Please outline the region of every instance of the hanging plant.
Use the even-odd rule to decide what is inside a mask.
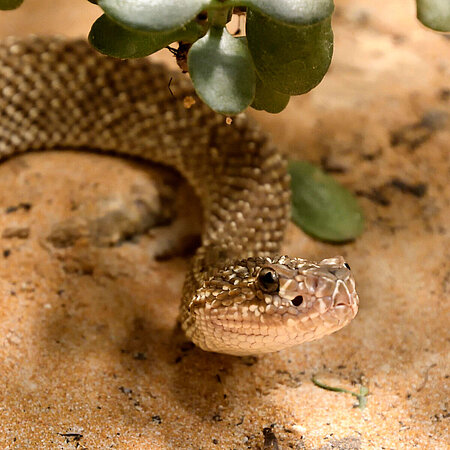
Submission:
[[[166,0],[88,0],[100,7],[105,12],[93,25],[89,35],[89,41],[100,53],[119,58],[137,58],[147,56],[177,41],[181,47],[190,49],[182,66],[187,67],[198,95],[215,111],[229,115],[238,114],[250,106],[256,109],[274,113],[282,111],[288,103],[291,96],[304,94],[319,84],[329,68],[333,50],[333,35],[331,27],[331,17],[334,7],[332,0],[179,0],[170,3]],[[419,20],[425,25],[439,31],[450,31],[450,0],[417,0],[417,12]],[[225,28],[234,13],[246,16],[246,38],[231,36]],[[16,9],[24,0],[0,0],[0,9]]]

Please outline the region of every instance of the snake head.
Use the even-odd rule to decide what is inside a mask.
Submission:
[[[316,262],[284,256],[277,258],[259,257],[242,260],[219,269],[205,280],[190,305],[195,320],[185,330],[192,340],[203,349],[238,355],[245,355],[272,352],[317,339],[334,332],[348,324],[357,314],[359,300],[355,288],[355,283],[349,266],[342,257],[331,258]]]

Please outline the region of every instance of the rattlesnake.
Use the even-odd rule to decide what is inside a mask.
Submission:
[[[83,41],[49,37],[31,38],[9,38],[0,44],[0,160],[25,151],[68,148],[115,152],[165,164],[178,170],[194,188],[202,203],[204,214],[202,242],[194,257],[184,285],[180,310],[180,322],[188,338],[205,350],[238,355],[255,354],[275,351],[322,337],[343,327],[356,315],[359,302],[350,268],[341,256],[318,262],[278,255],[290,212],[290,192],[285,160],[268,138],[252,121],[240,114],[228,125],[224,117],[213,112],[198,99],[187,109],[182,99],[196,96],[187,77],[169,72],[164,67],[141,60],[121,61],[99,55]],[[167,85],[172,76],[171,89]]]

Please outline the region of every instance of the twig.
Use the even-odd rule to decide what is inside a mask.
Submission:
[[[364,386],[360,386],[359,393],[353,392],[344,388],[330,386],[318,381],[315,375],[311,376],[311,381],[317,386],[323,389],[335,392],[340,392],[349,394],[357,398],[358,402],[357,407],[363,410],[367,405],[367,396],[369,393],[369,389]]]
[[[429,371],[434,367],[438,365],[436,363],[432,363],[426,370],[424,376],[424,378],[421,384],[416,390],[416,392],[420,392],[425,386],[428,380],[429,375]]]

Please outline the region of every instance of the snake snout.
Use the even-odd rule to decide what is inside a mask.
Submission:
[[[345,261],[343,257],[339,256],[323,260],[319,264],[321,277],[324,281],[322,283],[327,294],[331,296],[331,315],[341,318],[346,317],[351,320],[357,313],[359,304],[359,299],[355,289],[355,282],[349,264]],[[321,295],[319,283],[317,295]]]
[[[344,280],[341,279],[337,280],[335,288],[332,297],[332,309],[341,319],[342,321],[345,316],[345,323],[357,315],[359,304],[359,298],[356,292],[353,278],[351,275]]]
[[[350,306],[352,302],[352,297],[346,284],[341,280],[337,280],[335,288],[332,297],[333,302],[333,306]]]

